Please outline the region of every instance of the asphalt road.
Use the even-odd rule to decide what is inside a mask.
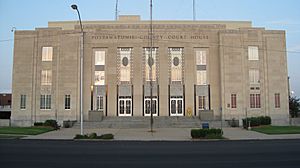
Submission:
[[[3,168],[23,168],[27,167],[54,168],[58,167],[69,168],[79,167],[84,168],[95,167],[99,168],[116,167],[135,168],[133,167],[144,168],[149,167],[153,168],[162,167],[179,167],[183,168],[196,167],[202,168],[215,167],[227,167],[234,168],[239,167],[252,168],[257,167],[266,168],[270,167],[275,168],[287,168],[291,167],[300,168],[300,140],[271,140],[249,141],[202,141],[180,142],[140,142],[118,141],[59,141],[37,140],[0,140],[0,167]]]

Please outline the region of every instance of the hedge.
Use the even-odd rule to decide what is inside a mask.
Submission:
[[[220,129],[193,129],[192,128],[191,133],[192,138],[205,138],[213,136],[220,136],[220,138],[223,134],[222,130]]]
[[[44,126],[51,127],[55,129],[59,129],[59,126],[56,120],[47,120],[43,123],[44,122],[36,122],[35,121],[34,126]]]
[[[76,139],[114,139],[114,135],[112,134],[103,134],[99,136],[95,133],[90,133],[92,134],[88,134],[82,135],[78,134],[73,138]]]
[[[246,128],[249,126],[249,122],[250,122],[250,126],[253,127],[263,125],[271,125],[271,118],[268,116],[262,116],[258,117],[250,117],[243,119],[243,127]],[[247,125],[246,123],[247,120]]]

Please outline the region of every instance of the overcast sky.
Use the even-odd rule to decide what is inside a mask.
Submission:
[[[0,92],[11,92],[13,56],[13,34],[11,31],[14,26],[18,30],[31,30],[37,27],[47,27],[48,21],[54,21],[77,20],[77,14],[69,6],[75,2],[79,7],[81,14],[83,20],[113,20],[115,16],[115,0],[0,0]],[[300,96],[300,9],[300,0],[207,0],[196,0],[196,6],[197,20],[235,20],[252,21],[254,27],[264,27],[267,29],[286,30],[288,57],[288,68],[291,86],[291,90],[295,92],[295,95]],[[153,0],[154,5],[153,12],[153,20],[192,20],[193,16],[192,9],[192,0]],[[149,20],[149,0],[119,0],[119,14],[133,14],[140,15],[143,20]]]

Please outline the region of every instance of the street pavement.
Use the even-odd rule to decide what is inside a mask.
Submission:
[[[220,167],[225,168],[229,167],[258,168],[298,168],[300,164],[300,140],[267,140],[219,141],[126,141],[91,141],[55,140],[22,140],[0,140],[0,162],[1,168],[33,168],[37,167],[48,168],[64,168],[69,167],[73,168],[108,167],[144,168],[169,167],[175,168],[180,167],[213,167],[211,168]]]
[[[91,133],[95,132],[99,135],[103,134],[110,133],[114,134],[114,140],[118,140],[151,141],[189,141],[193,139],[191,139],[190,130],[193,128],[155,128],[154,132],[150,132],[148,128],[128,129],[112,129],[104,128],[102,129],[84,129],[84,133]],[[300,134],[271,135],[262,134],[254,131],[250,131],[240,128],[233,128],[225,127],[223,129],[224,135],[223,135],[226,139],[233,140],[253,140],[276,139],[300,139]],[[80,133],[80,129],[76,128],[62,128],[59,130],[50,132],[38,135],[28,136],[22,139],[59,139],[63,140],[73,139],[75,135]]]

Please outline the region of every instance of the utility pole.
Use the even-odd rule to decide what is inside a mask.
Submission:
[[[118,18],[118,0],[116,0],[115,13],[115,19],[117,22]]]
[[[150,67],[150,73],[149,71],[150,75],[150,113],[151,111],[150,124],[151,130],[149,131],[153,132],[153,81],[152,76],[153,78],[152,73],[152,67],[154,63],[153,56],[152,57],[153,52],[152,54],[153,44],[153,31],[152,14],[152,9],[153,7],[152,0],[150,0],[150,56],[148,60],[151,60],[149,61],[148,62],[148,63]]]
[[[196,19],[196,12],[195,8],[196,4],[196,0],[193,0],[193,21],[197,20]]]

